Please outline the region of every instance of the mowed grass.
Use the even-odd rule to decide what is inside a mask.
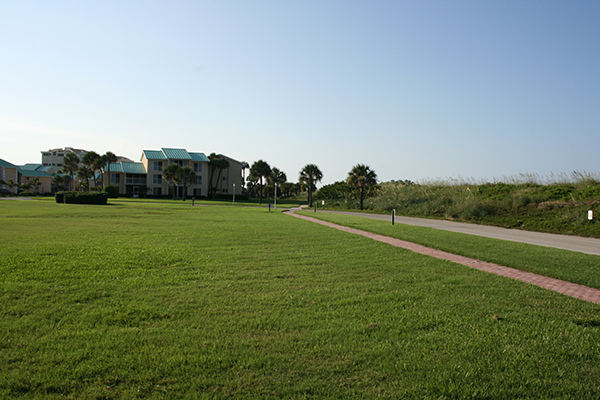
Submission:
[[[600,398],[600,307],[519,282],[434,259],[264,209],[145,204],[91,206],[0,201],[0,303],[0,398],[377,398]]]
[[[600,289],[600,256],[522,243],[511,242],[502,240],[423,227],[400,224],[393,225],[389,222],[350,215],[301,211],[300,214],[346,226],[400,239],[456,254],[494,263],[513,268]]]

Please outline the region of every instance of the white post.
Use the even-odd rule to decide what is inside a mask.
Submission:
[[[588,220],[591,221],[593,220],[593,212],[592,210],[588,210]]]
[[[275,183],[274,186],[275,191],[274,202],[274,207],[276,210],[277,206],[277,183]]]

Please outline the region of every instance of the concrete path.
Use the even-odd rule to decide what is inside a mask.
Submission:
[[[398,247],[404,248],[420,254],[422,254],[436,258],[450,261],[483,271],[510,278],[519,280],[569,296],[593,303],[600,304],[600,290],[584,286],[515,269],[454,254],[430,248],[410,242],[369,232],[347,227],[310,217],[296,214],[292,211],[286,214],[306,220],[350,233],[356,234]]]
[[[519,242],[579,252],[596,255],[600,255],[600,239],[565,235],[553,234],[536,232],[474,224],[441,220],[396,216],[395,223],[419,226],[493,238],[504,240]],[[358,216],[374,219],[389,221],[391,222],[391,215],[386,215],[354,212],[332,211],[318,210],[317,212],[333,213]]]

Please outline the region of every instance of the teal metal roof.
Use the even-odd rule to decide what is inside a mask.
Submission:
[[[16,168],[18,167],[2,159],[0,159],[0,166],[5,167],[12,168]]]
[[[27,170],[31,171],[42,170],[40,169],[44,166],[41,164],[35,164],[29,163],[22,166],[19,167],[20,172],[22,170]]]
[[[142,163],[128,162],[121,162],[121,166],[122,170],[125,174],[145,174],[147,173]],[[112,163],[111,166],[112,168]]]
[[[31,170],[18,168],[20,169],[18,171],[20,175],[27,177],[51,177],[53,176],[43,171]]]
[[[143,153],[148,160],[160,160],[167,159],[165,155],[164,155],[162,151],[148,150],[143,150]]]
[[[192,158],[188,152],[184,149],[162,148],[162,151],[168,160],[191,160]]]
[[[121,163],[111,163],[110,166],[110,171],[111,173],[116,172],[123,172],[123,170],[121,166]],[[103,168],[104,171],[108,171],[108,164],[105,164]]]
[[[192,160],[195,161],[204,162],[208,162],[210,161],[207,156],[203,153],[191,153],[190,151],[189,155],[190,155]]]

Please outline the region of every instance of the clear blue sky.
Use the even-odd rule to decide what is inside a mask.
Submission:
[[[575,171],[599,172],[600,146],[600,1],[507,0],[503,1],[354,1],[350,0],[196,1],[16,1],[0,2],[0,157],[15,164],[41,161],[41,150],[68,146],[101,152],[111,151],[139,161],[142,150],[175,147],[207,153],[222,153],[250,163],[262,159],[286,172],[289,181],[296,181],[304,164],[316,163],[324,173],[323,184],[343,180],[356,162],[372,166],[381,181],[396,179],[474,178],[491,180],[525,172],[544,176]]]

